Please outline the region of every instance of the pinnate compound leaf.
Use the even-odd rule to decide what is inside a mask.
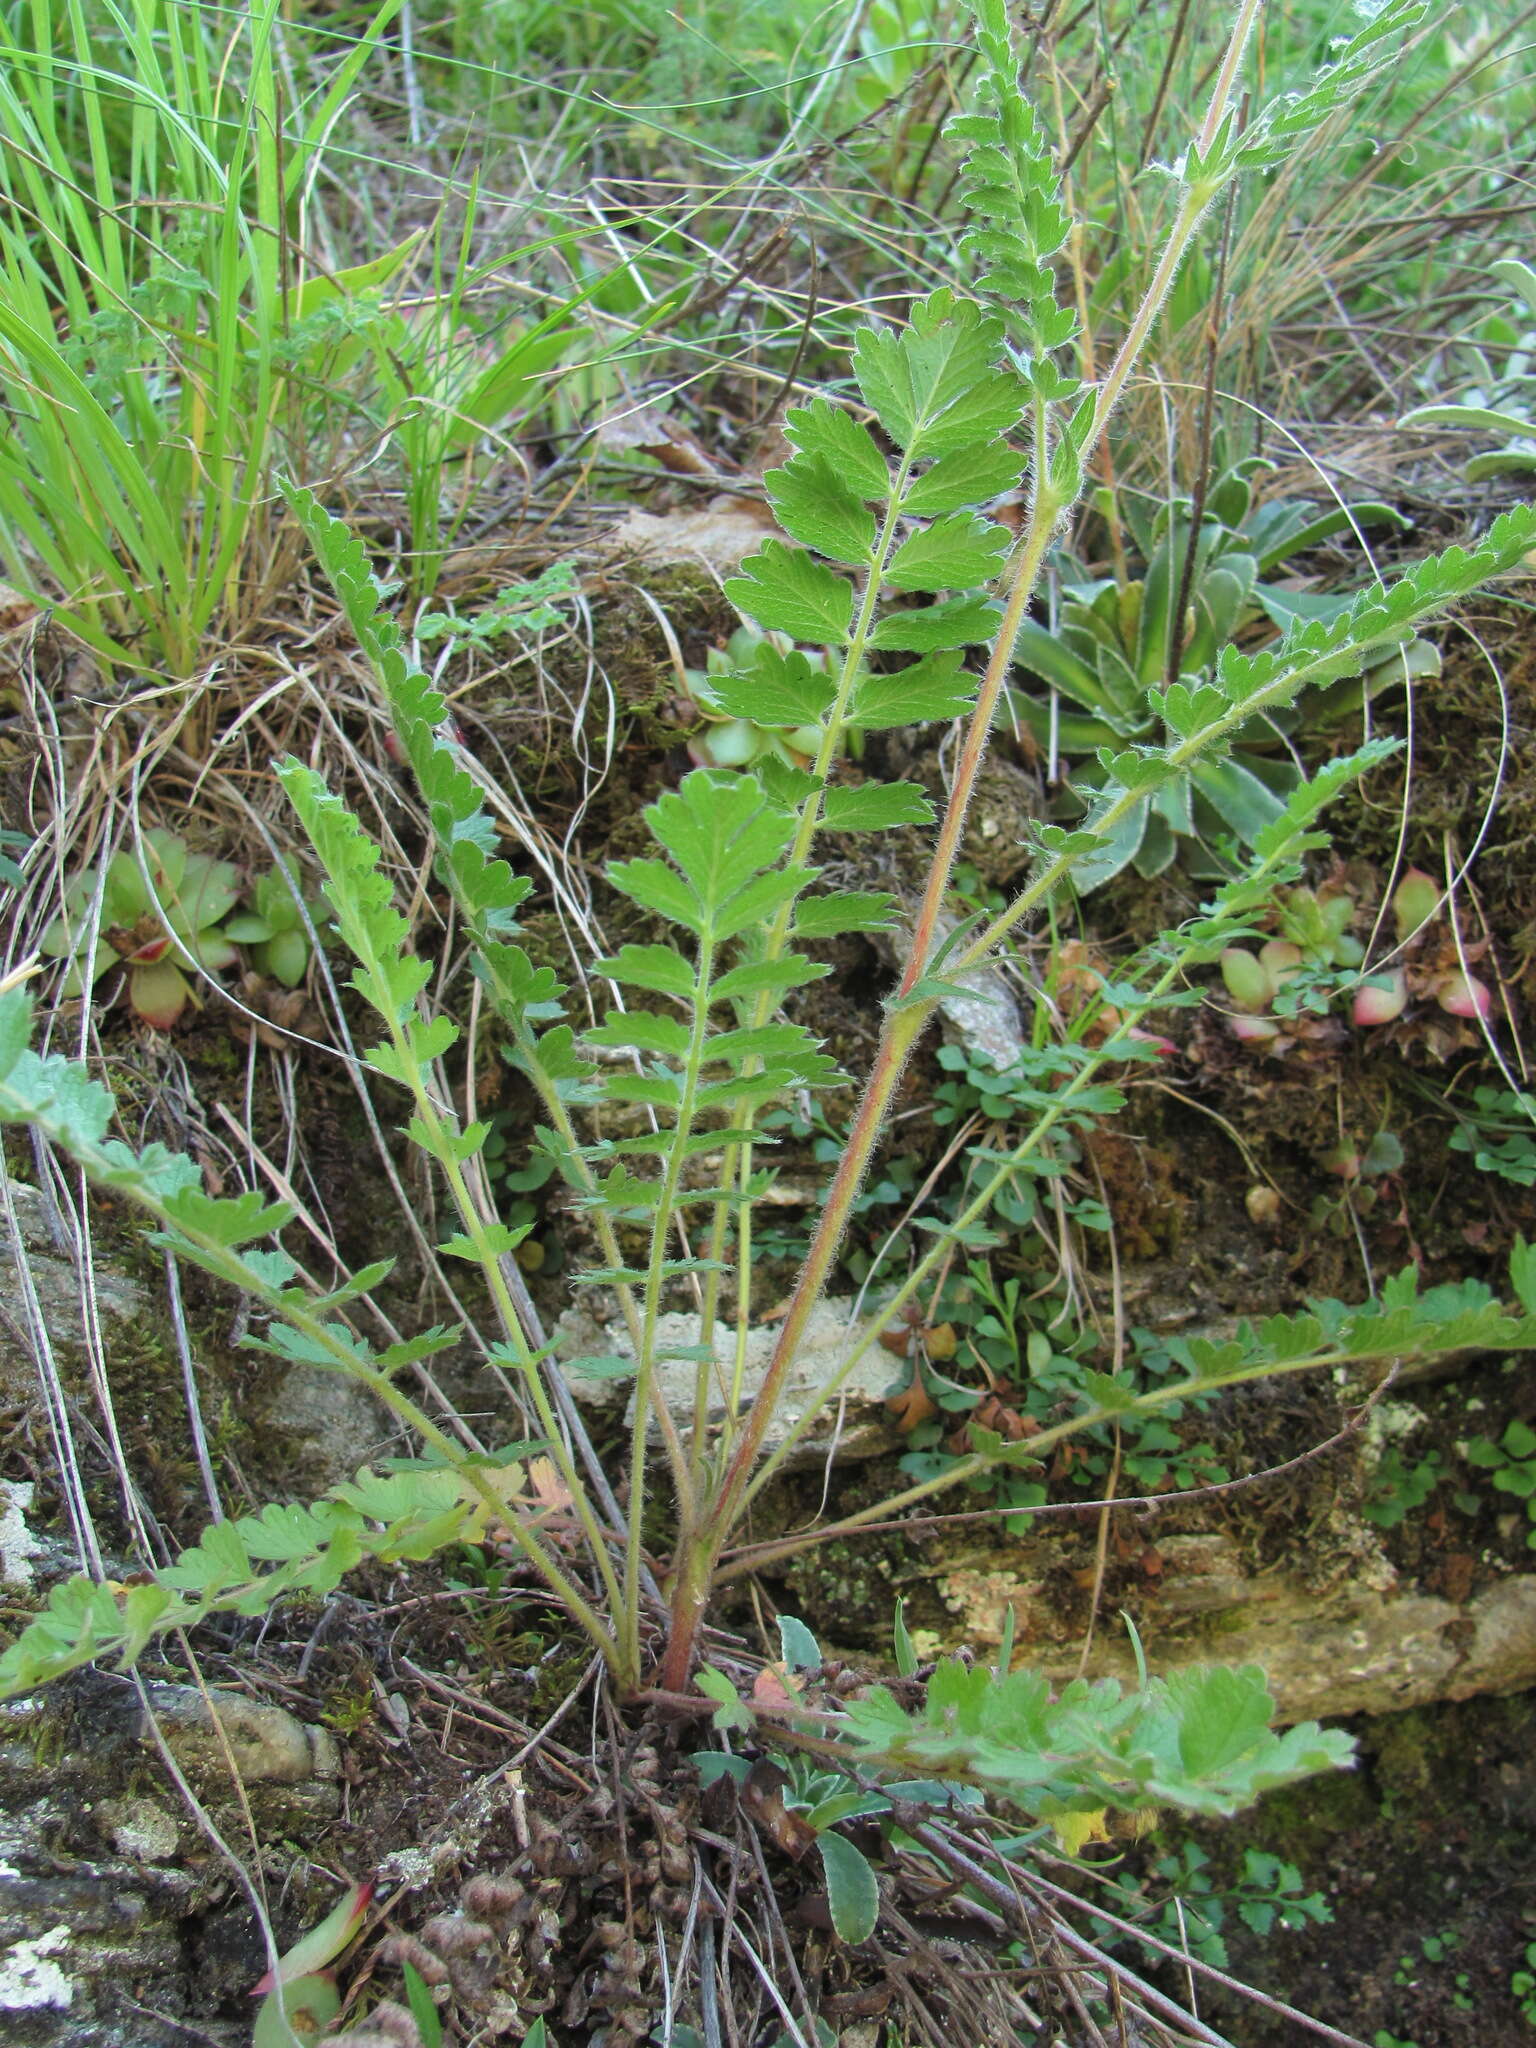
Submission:
[[[675,1112],[682,1101],[682,1085],[673,1075],[654,1072],[642,1076],[620,1072],[606,1077],[603,1084],[604,1092],[611,1100],[646,1105],[659,1110]]]
[[[762,874],[728,897],[715,913],[712,929],[715,937],[720,940],[732,938],[771,918],[781,907],[802,892],[820,870],[801,866],[787,866],[782,869]]]
[[[1177,1717],[1180,1764],[1191,1780],[1247,1803],[1268,1787],[1325,1768],[1346,1766],[1353,1756],[1353,1742],[1339,1731],[1322,1731],[1316,1723],[1301,1723],[1277,1738],[1269,1727],[1274,1705],[1264,1672],[1257,1666],[1238,1667],[1195,1667],[1171,1674],[1163,1683],[1169,1705]]]
[[[779,860],[793,838],[794,822],[767,800],[759,782],[752,775],[700,769],[687,776],[678,790],[664,795],[643,814],[654,837],[674,861],[709,914]]]
[[[171,1566],[159,1569],[150,1583],[118,1589],[77,1576],[53,1588],[47,1606],[0,1658],[0,1699],[15,1696],[88,1663],[113,1655],[130,1662],[154,1636],[190,1626],[213,1611],[260,1615],[287,1591],[325,1595],[367,1554],[387,1559],[420,1556],[463,1539],[473,1509],[453,1472],[422,1470],[386,1480],[365,1471],[309,1507],[289,1506],[214,1525]]]
[[[886,566],[885,580],[900,591],[966,590],[989,582],[1000,573],[1011,538],[1006,528],[967,511],[945,514],[931,524],[909,535]]]
[[[923,824],[933,821],[933,804],[916,784],[899,783],[882,785],[870,783],[854,788],[836,788],[828,790],[824,802],[823,822],[828,831],[859,831],[884,829],[908,823]]]
[[[1223,693],[1209,685],[1190,686],[1180,682],[1162,692],[1153,694],[1152,702],[1177,737],[1188,738],[1220,718],[1226,711],[1227,701]]]
[[[749,962],[730,969],[711,984],[709,999],[711,1005],[725,1001],[739,1001],[761,993],[783,994],[794,988],[824,977],[832,971],[827,963],[814,962],[796,952],[772,960]],[[797,924],[803,917],[803,907],[797,914]]]
[[[359,645],[375,670],[403,750],[427,804],[440,867],[485,958],[487,986],[505,1016],[516,1023],[521,1009],[510,952],[526,971],[532,967],[518,949],[505,947],[513,912],[532,886],[496,855],[496,835],[477,783],[468,771],[462,751],[445,724],[447,705],[424,671],[407,661],[400,627],[382,611],[386,593],[374,575],[359,537],[342,521],[329,515],[311,493],[282,483],[284,495],[337,590]]]
[[[1310,851],[1326,844],[1308,829],[1328,805],[1352,782],[1389,759],[1401,749],[1402,742],[1389,736],[1366,741],[1360,748],[1324,764],[1287,794],[1282,814],[1254,837],[1254,852],[1266,862],[1278,861],[1287,851]],[[1226,888],[1217,897],[1218,906],[1231,899]],[[1241,876],[1229,888],[1233,891],[1242,887]],[[1267,893],[1259,901],[1268,903]]]
[[[818,396],[803,406],[789,409],[783,427],[786,438],[806,455],[824,457],[842,479],[863,500],[884,500],[891,486],[888,465],[869,430],[828,399]],[[974,496],[964,502],[975,503]]]
[[[697,1673],[695,1682],[700,1692],[718,1703],[712,1724],[719,1730],[750,1729],[754,1726],[754,1716],[742,1700],[737,1689],[726,1675],[710,1667],[705,1667]]]
[[[472,1263],[480,1263],[487,1257],[494,1259],[513,1252],[528,1234],[529,1225],[512,1227],[495,1221],[483,1225],[483,1247],[461,1231],[436,1247],[440,1254],[460,1258]]]
[[[1212,153],[1221,167],[1236,170],[1268,168],[1292,155],[1299,141],[1355,99],[1383,66],[1396,58],[1402,37],[1421,21],[1427,11],[1423,0],[1378,0],[1378,4],[1358,10],[1365,18],[1359,30],[1340,46],[1306,91],[1280,95]],[[1191,150],[1191,174],[1200,160]]]
[[[612,885],[642,907],[653,911],[666,920],[696,934],[703,930],[707,912],[696,891],[664,861],[643,857],[608,865],[607,876]]]
[[[561,1370],[569,1376],[588,1381],[609,1381],[633,1377],[638,1369],[637,1361],[632,1355],[603,1354],[577,1357],[562,1361]]]
[[[1128,1809],[1156,1803],[1209,1814],[1233,1813],[1269,1787],[1350,1761],[1350,1739],[1307,1725],[1277,1738],[1270,1729],[1271,1702],[1262,1672],[1195,1669],[1124,1692],[1116,1680],[1072,1681],[1054,1699],[1043,1677],[1020,1670],[1001,1677],[994,1669],[949,1660],[936,1667],[921,1708],[909,1717],[883,1688],[848,1706],[843,1728],[855,1748],[887,1769],[959,1776],[1027,1814],[1047,1815],[1088,1802]]]
[[[164,1204],[164,1213],[180,1230],[216,1245],[235,1248],[283,1230],[295,1213],[291,1203],[268,1205],[260,1194],[252,1190],[236,1197],[209,1197],[197,1185],[189,1184],[173,1193]]]
[[[833,460],[822,454],[799,454],[764,477],[765,488],[780,523],[794,539],[834,560],[857,568],[870,566],[876,533],[875,517],[861,497],[848,487]]]
[[[1509,1269],[1511,1285],[1521,1305],[1529,1316],[1536,1316],[1536,1246],[1528,1242],[1518,1233],[1510,1256]]]
[[[771,539],[742,564],[742,574],[724,583],[725,598],[768,630],[784,631],[794,638],[825,646],[841,646],[847,641],[852,618],[853,586],[802,550]]]
[[[913,460],[942,456],[1004,435],[1019,421],[1025,397],[1017,375],[1001,366],[1002,324],[974,304],[943,288],[913,308],[908,326],[897,333],[865,327],[857,336],[853,369],[862,394],[889,434]]]
[[[974,225],[961,247],[978,268],[982,293],[999,301],[1036,352],[1060,347],[1074,332],[1073,316],[1056,305],[1050,260],[1065,242],[1071,226],[1043,128],[1020,86],[1020,57],[1006,0],[970,0],[980,61],[976,96],[981,105],[950,122],[948,133],[970,146],[961,172],[963,208]]]
[[[1179,1748],[1182,1764],[1193,1776],[1205,1776],[1225,1770],[1268,1740],[1274,1706],[1265,1675],[1258,1666],[1241,1667],[1198,1667],[1171,1675],[1165,1682],[1169,1700],[1179,1715]]]
[[[1297,625],[1278,642],[1251,655],[1240,654],[1230,645],[1223,649],[1213,680],[1232,705],[1251,710],[1278,708],[1292,702],[1302,689],[1359,672],[1367,651],[1382,643],[1402,644],[1423,620],[1517,566],[1536,545],[1536,506],[1519,504],[1497,518],[1482,541],[1472,549],[1454,547],[1421,562],[1388,587],[1374,585],[1359,593],[1337,618]]]
[[[1109,1374],[1089,1370],[1083,1374],[1083,1391],[1099,1409],[1112,1413],[1121,1412],[1136,1407],[1136,1390],[1124,1380]]]
[[[818,1086],[836,1074],[832,1058],[820,1051],[820,1043],[804,1026],[783,1022],[723,1032],[705,1042],[705,1058],[712,1063],[725,1062],[737,1070],[749,1058],[777,1074]]]
[[[416,1000],[430,974],[430,966],[410,953],[410,927],[393,905],[393,886],[380,869],[381,849],[365,832],[346,804],[329,790],[320,774],[291,757],[277,763],[276,772],[327,874],[325,892],[334,909],[344,942],[359,965],[352,982],[372,1007],[392,1026],[402,1025],[413,1012]]]
[[[631,1048],[679,1060],[686,1057],[690,1034],[678,1018],[642,1011],[631,1011],[623,1013],[611,1013],[603,1025],[591,1029],[583,1034],[586,1043],[605,1046]]]

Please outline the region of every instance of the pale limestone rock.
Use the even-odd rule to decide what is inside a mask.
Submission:
[[[69,1944],[70,1928],[58,1924],[34,1939],[16,1942],[0,1954],[0,2012],[69,2007],[74,2001],[74,1983],[53,1957]]]
[[[836,1433],[838,1456],[871,1456],[890,1449],[898,1440],[883,1403],[904,1377],[904,1366],[876,1342],[858,1362],[839,1394],[807,1434],[805,1456],[825,1457],[829,1437]],[[866,1323],[850,1319],[850,1302],[827,1299],[812,1312],[765,1444],[771,1450],[805,1411],[814,1393],[832,1379]],[[600,1322],[582,1305],[564,1314],[555,1330],[559,1356],[634,1356],[623,1321]],[[687,1360],[662,1360],[656,1371],[667,1406],[682,1425],[692,1420],[696,1366]],[[749,1410],[762,1383],[778,1336],[777,1324],[754,1325],[748,1336],[742,1386],[742,1409]],[[715,1367],[712,1377],[711,1420],[723,1418],[734,1365],[734,1326],[722,1322],[714,1332]],[[584,1379],[571,1375],[571,1392],[586,1405],[607,1406],[623,1401],[631,1413],[632,1379]],[[658,1349],[698,1347],[700,1326],[695,1316],[670,1311],[658,1319]]]
[[[1536,1684],[1536,1574],[1515,1574],[1487,1586],[1461,1606],[1439,1596],[1399,1589],[1396,1575],[1381,1555],[1323,1589],[1295,1570],[1254,1573],[1245,1568],[1237,1545],[1223,1534],[1160,1538],[1162,1567],[1157,1596],[1138,1617],[1138,1629],[1151,1667],[1161,1672],[1194,1663],[1257,1664],[1267,1672],[1281,1721],[1389,1712],[1487,1693],[1508,1694]],[[982,1654],[1002,1641],[1008,1611],[1014,1615],[1018,1659],[1061,1684],[1077,1673],[1078,1644],[1058,1640],[1038,1599],[1047,1563],[1046,1544],[1028,1538],[936,1573],[937,1589],[957,1620],[941,1644],[948,1651],[967,1645]],[[1088,1671],[1134,1681],[1136,1664],[1124,1631],[1103,1618]]]
[[[150,1863],[168,1862],[176,1856],[180,1841],[180,1829],[175,1815],[154,1800],[139,1795],[99,1802],[94,1813],[97,1826],[119,1855],[133,1862]]]
[[[231,1756],[244,1783],[295,1785],[336,1780],[340,1770],[339,1750],[328,1730],[307,1726],[281,1707],[228,1691],[164,1684],[147,1687],[150,1706],[162,1737],[183,1770],[227,1779]],[[154,1747],[147,1717],[140,1717],[139,1740]]]
[[[48,1547],[38,1539],[27,1525],[26,1516],[32,1507],[35,1488],[32,1482],[0,1480],[0,1585],[19,1590],[31,1589],[36,1577],[31,1559],[46,1553]]]

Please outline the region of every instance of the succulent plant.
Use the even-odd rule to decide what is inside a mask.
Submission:
[[[1056,807],[1063,817],[1078,814],[1103,775],[1096,753],[1163,739],[1155,692],[1173,681],[1196,682],[1211,670],[1225,647],[1255,631],[1337,616],[1350,598],[1280,587],[1266,580],[1292,557],[1353,526],[1403,522],[1392,508],[1372,502],[1319,510],[1304,501],[1278,500],[1255,506],[1251,478],[1263,464],[1254,458],[1221,472],[1206,495],[1191,553],[1192,500],[1177,497],[1145,519],[1128,500],[1116,508],[1145,566],[1139,578],[1093,578],[1071,558],[1065,559],[1060,623],[1056,631],[1026,620],[1016,646],[1016,664],[1032,680],[1013,694],[1014,710],[1042,746],[1072,765]],[[1246,843],[1277,815],[1297,770],[1280,744],[1281,722],[1261,719],[1239,733],[1231,756],[1196,766],[1188,782],[1165,786],[1128,816],[1112,844],[1080,869],[1079,887],[1096,887],[1130,864],[1145,876],[1161,873],[1179,859],[1193,875],[1214,876],[1227,871],[1214,849],[1224,836]],[[1438,655],[1418,639],[1405,649],[1383,649],[1382,663],[1364,677],[1438,672]],[[1359,680],[1318,698],[1312,716],[1338,715],[1360,700]]]
[[[213,974],[233,963],[237,952],[222,923],[237,901],[240,881],[232,863],[189,851],[182,836],[164,827],[145,831],[139,852],[120,851],[101,869],[84,870],[65,890],[63,913],[43,936],[42,951],[69,963],[59,992],[66,997],[81,995],[115,967],[124,969],[127,1004],[154,1028],[170,1029],[194,995],[183,969],[190,966]],[[94,948],[90,939],[91,916],[100,892],[100,924]]]
[[[1228,947],[1220,957],[1221,976],[1235,1009],[1227,1021],[1234,1036],[1254,1043],[1298,1035],[1299,1009],[1326,1010],[1327,984],[1339,971],[1357,968],[1364,960],[1364,947],[1349,929],[1358,909],[1353,895],[1342,887],[1326,885],[1318,891],[1299,886],[1278,893],[1274,915],[1279,934],[1261,945],[1256,953],[1244,947]],[[1288,985],[1301,983],[1293,993],[1304,1000],[1285,1004],[1291,1014],[1283,1020],[1270,1014]]]
[[[311,943],[303,912],[308,911],[311,926],[323,910],[307,900],[302,911],[285,876],[275,870],[258,877],[252,891],[252,907],[230,917],[223,927],[224,936],[247,949],[257,970],[294,989],[303,978],[310,958]]]
[[[1475,456],[1464,466],[1467,479],[1474,482],[1511,472],[1529,473],[1536,469],[1536,336],[1530,324],[1536,313],[1536,268],[1512,257],[1492,263],[1491,274],[1513,294],[1507,314],[1496,314],[1483,324],[1479,338],[1496,350],[1492,360],[1483,346],[1472,349],[1476,381],[1465,386],[1458,401],[1433,403],[1408,412],[1397,423],[1406,428],[1449,427],[1501,437],[1505,445]]]
[[[733,632],[723,646],[709,648],[704,670],[690,668],[683,671],[689,694],[682,708],[702,720],[701,728],[689,736],[689,753],[698,767],[749,768],[769,757],[802,767],[818,752],[823,735],[820,726],[769,727],[728,713],[718,701],[712,681],[751,673],[760,651],[766,648],[782,656],[794,651],[794,641],[784,632],[763,632],[747,624]],[[801,651],[801,657],[813,671],[827,672],[828,658],[825,650]]]
[[[1299,887],[1280,892],[1270,915],[1279,932],[1256,949],[1229,946],[1220,956],[1220,973],[1231,1007],[1225,1020],[1234,1037],[1284,1052],[1298,1039],[1337,1039],[1337,1026],[1299,1012],[1323,1013],[1340,976],[1365,966],[1365,947],[1349,928],[1359,911],[1354,892],[1336,882],[1315,890]],[[1353,985],[1351,1021],[1364,1030],[1396,1023],[1415,1001],[1434,1004],[1445,1017],[1482,1022],[1492,1014],[1494,998],[1488,986],[1468,971],[1467,964],[1487,950],[1484,940],[1462,945],[1435,926],[1445,895],[1431,874],[1412,868],[1401,877],[1390,901],[1396,940],[1391,957]]]

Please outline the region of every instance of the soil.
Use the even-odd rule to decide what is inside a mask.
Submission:
[[[1529,1849],[1536,1797],[1531,1700],[1518,1697],[1469,1701],[1358,1723],[1359,1763],[1356,1772],[1271,1795],[1208,1844],[1223,1875],[1236,1871],[1244,1847],[1258,1844],[1293,1861],[1332,1909],[1332,1922],[1260,1940],[1229,1919],[1231,1966],[1237,1975],[1369,2040],[1380,2030],[1433,2048],[1523,2048],[1533,2028],[1528,1996],[1514,1988],[1536,1936],[1536,1894]],[[1201,2006],[1245,2048],[1279,2048],[1296,2040],[1295,2027],[1217,1996]]]

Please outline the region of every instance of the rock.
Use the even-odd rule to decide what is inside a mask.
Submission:
[[[36,1576],[32,1560],[45,1554],[47,1548],[28,1527],[25,1517],[32,1508],[35,1486],[30,1482],[0,1480],[0,1585],[13,1589],[29,1590]]]
[[[230,2029],[210,2020],[224,2002],[239,2014],[262,1968],[260,1943],[243,1897],[230,1893],[227,1874],[169,1788],[146,1787],[146,1775],[160,1776],[157,1754],[146,1758],[144,1718],[136,1689],[119,1677],[86,1672],[29,1698],[0,1705],[0,2040],[6,2048],[184,2048],[187,2040],[249,2042],[249,2016]],[[245,1797],[263,1843],[310,1842],[339,1806],[336,1745],[326,1731],[308,1729],[283,1709],[219,1689],[212,1704],[246,1777]],[[198,1688],[157,1684],[149,1689],[167,1739],[228,1838],[243,1839],[244,1817]]]
[[[61,1923],[33,1939],[15,1942],[0,1958],[0,2010],[13,2012],[46,2007],[66,2009],[73,2003],[74,1983],[54,1958],[59,1950],[68,1946],[70,1929]]]
[[[145,1796],[98,1802],[95,1815],[97,1825],[118,1855],[129,1861],[145,1863],[170,1862],[176,1855],[181,1840],[181,1830],[176,1816],[164,1806]]]
[[[38,1187],[12,1180],[4,1192],[16,1219],[17,1232],[38,1306],[51,1341],[65,1348],[79,1346],[84,1334],[81,1311],[81,1279],[64,1226]],[[131,1319],[144,1313],[149,1303],[139,1282],[99,1261],[92,1268],[93,1295],[100,1313],[108,1322]],[[25,1347],[7,1345],[0,1352],[0,1400],[31,1406],[38,1399],[35,1373]],[[7,1299],[20,1304],[22,1289],[16,1266],[16,1246],[0,1222],[0,1287]]]
[[[801,1451],[806,1460],[825,1457],[828,1438],[836,1433],[838,1457],[869,1457],[891,1449],[899,1440],[884,1403],[904,1370],[878,1343],[863,1356],[832,1403],[808,1433]],[[812,1395],[832,1378],[865,1322],[850,1320],[851,1302],[826,1299],[813,1311],[765,1446],[773,1449],[804,1412]],[[623,1321],[599,1322],[583,1304],[562,1315],[554,1333],[560,1356],[634,1356]],[[668,1358],[657,1367],[665,1402],[681,1423],[691,1421],[696,1367],[689,1361]],[[755,1326],[748,1335],[743,1383],[743,1408],[749,1408],[763,1380],[778,1334],[777,1324]],[[588,1379],[572,1374],[571,1391],[584,1405],[607,1406],[626,1401],[626,1414],[632,1411],[632,1382],[628,1379]],[[715,1330],[712,1418],[721,1418],[734,1361],[735,1327],[720,1323]],[[699,1345],[699,1320],[687,1314],[669,1313],[658,1319],[658,1348],[678,1350]]]
[[[299,1362],[286,1371],[262,1419],[263,1430],[277,1430],[293,1448],[291,1462],[296,1474],[294,1493],[309,1498],[353,1477],[359,1467],[377,1457],[389,1431],[388,1418],[378,1401],[363,1388],[338,1372]]]
[[[967,1053],[979,1055],[1000,1071],[1011,1067],[1026,1048],[1019,1006],[1003,975],[993,967],[982,965],[958,976],[941,963],[938,977],[955,984],[959,992],[946,995],[939,1000],[939,1013]],[[886,949],[899,967],[905,969],[911,953],[912,937],[910,922],[906,921],[886,936]],[[955,927],[955,920],[942,914],[935,925],[940,944]]]
[[[337,1746],[329,1731],[308,1726],[279,1706],[223,1690],[204,1691],[194,1686],[157,1684],[145,1687],[150,1709],[168,1749],[189,1776],[227,1781],[231,1762],[245,1785],[274,1784],[290,1786],[337,1780],[341,1764]],[[139,1715],[138,1740],[155,1746],[148,1714]]]
[[[350,1476],[376,1452],[389,1427],[383,1409],[365,1390],[336,1373],[298,1362],[283,1375],[259,1415],[261,1430],[284,1446],[283,1467],[298,1475],[295,1493],[315,1494]],[[56,1218],[39,1188],[12,1180],[7,1186],[27,1266],[50,1341],[66,1369],[73,1367],[83,1345],[80,1274],[70,1247],[65,1219]],[[171,1361],[177,1356],[162,1300],[98,1252],[90,1266],[93,1295],[104,1324],[104,1346],[109,1374],[114,1354],[113,1326],[141,1322],[140,1343],[147,1339]],[[37,1376],[23,1346],[0,1348],[0,1402],[32,1408],[38,1400]],[[0,1584],[27,1584],[7,1576],[18,1556],[12,1540],[16,1514],[31,1504],[0,1484]],[[10,1235],[0,1226],[0,1288],[13,1300],[20,1292]],[[199,1359],[199,1377],[211,1412],[218,1371]],[[174,1379],[167,1384],[167,1399],[177,1401]]]
[[[1402,1588],[1382,1553],[1363,1558],[1345,1581],[1321,1590],[1299,1571],[1255,1573],[1245,1566],[1237,1544],[1224,1534],[1158,1538],[1161,1567],[1156,1593],[1138,1613],[1137,1624],[1152,1669],[1162,1671],[1193,1663],[1259,1664],[1268,1674],[1280,1721],[1383,1713],[1486,1693],[1507,1694],[1536,1685],[1536,1574],[1515,1574],[1483,1589],[1463,1603]],[[955,1630],[939,1632],[945,1650],[968,1645],[980,1653],[1002,1641],[1006,1613],[1014,1612],[1018,1657],[1060,1684],[1077,1673],[1077,1644],[1056,1641],[1039,1597],[1051,1557],[1045,1540],[1027,1538],[983,1559],[977,1556],[935,1573],[936,1588],[957,1619]],[[1134,1680],[1136,1662],[1121,1630],[1101,1625],[1088,1672]]]

